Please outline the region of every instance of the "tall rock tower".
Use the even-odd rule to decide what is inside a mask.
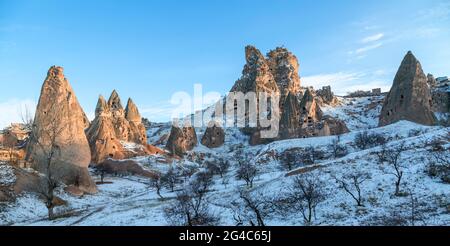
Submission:
[[[42,87],[41,93],[37,107],[30,141],[28,145],[27,159],[35,169],[45,174],[49,169],[47,160],[51,152],[53,155],[53,160],[50,166],[50,170],[52,175],[63,182],[69,185],[76,185],[83,191],[89,193],[94,193],[97,191],[96,186],[89,174],[88,169],[91,159],[91,155],[89,145],[84,130],[90,124],[78,101],[73,90],[64,75],[62,67],[53,66],[49,70]]]
[[[398,70],[390,91],[386,97],[381,112],[379,120],[379,126],[383,126],[391,124],[401,120],[406,120],[425,125],[432,125],[436,123],[436,119],[431,109],[431,104],[432,104],[430,92],[427,83],[427,77],[423,71],[420,63],[410,50],[404,58]]]

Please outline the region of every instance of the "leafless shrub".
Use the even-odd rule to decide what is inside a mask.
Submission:
[[[265,219],[272,214],[274,208],[272,201],[261,192],[257,192],[251,193],[247,190],[241,189],[239,192],[239,199],[234,201],[231,203],[234,211],[234,219],[236,223],[236,226],[248,225],[253,226],[265,226]]]
[[[432,148],[430,152],[430,156],[429,161],[426,168],[426,171],[430,176],[435,177],[439,177],[442,181],[446,183],[450,183],[450,149],[446,149],[446,148],[440,145],[439,146],[441,147]]]
[[[276,199],[275,203],[277,207],[277,211],[282,214],[286,215],[286,213],[295,212],[300,211],[306,224],[311,224],[314,215],[315,218],[317,205],[325,200],[324,184],[317,176],[307,173],[295,178],[292,184],[292,186],[287,188],[289,190],[285,193],[280,195],[280,197]]]
[[[369,179],[370,179],[370,175],[368,173],[355,171],[340,178],[335,176],[334,177],[334,178],[339,185],[340,189],[341,188],[353,198],[357,204],[357,206],[363,206],[363,198],[361,192],[361,187],[362,183]]]
[[[298,166],[299,158],[299,153],[298,149],[291,149],[284,151],[280,159],[281,168],[282,167],[284,171],[285,170],[291,171],[293,169]]]
[[[244,180],[246,183],[247,187],[252,188],[253,186],[253,182],[256,177],[258,174],[258,168],[253,164],[249,162],[245,161],[241,161],[239,164],[238,171],[237,169],[236,175],[236,179],[239,180]]]
[[[48,211],[48,219],[51,220],[55,218],[54,210],[56,197],[54,193],[59,184],[59,180],[57,172],[59,163],[64,162],[64,158],[68,158],[70,156],[62,156],[59,144],[59,139],[67,126],[59,123],[55,115],[49,114],[46,115],[50,118],[48,125],[39,126],[42,127],[41,132],[42,136],[35,135],[36,131],[32,131],[31,137],[35,148],[38,148],[34,152],[33,160],[40,168],[44,176],[43,178],[44,182],[40,182],[38,189],[37,189],[41,196],[44,197],[46,206]],[[51,112],[58,112],[54,108]],[[70,153],[66,153],[66,155],[70,155]],[[53,106],[57,108],[57,105]],[[37,127],[34,124],[33,127]]]
[[[334,138],[329,146],[329,148],[334,158],[340,158],[347,155],[348,154],[348,150],[346,146],[343,144],[341,144],[340,137],[341,136],[336,136],[338,137]]]
[[[198,226],[215,225],[219,219],[210,212],[209,202],[207,203],[205,196],[212,184],[211,176],[205,172],[199,172],[192,182],[186,187],[182,191],[178,192],[174,203],[164,208],[165,217],[171,225],[192,226]]]
[[[402,154],[405,150],[405,143],[403,142],[397,146],[390,147],[386,152],[385,157],[386,161],[385,161],[388,165],[390,170],[386,172],[396,177],[395,188],[395,195],[398,196],[402,195],[400,192],[400,187],[401,183],[404,173],[403,169],[405,168],[403,163],[401,162],[401,158]]]
[[[365,131],[358,133],[355,137],[354,142],[357,147],[363,150],[369,148],[374,147],[378,145],[381,145],[387,142],[387,140],[382,134],[374,133],[370,134],[369,132]]]
[[[164,199],[165,198],[161,195],[161,191],[164,186],[164,184],[163,179],[162,179],[160,174],[157,174],[157,175],[151,178],[150,181],[150,186],[153,187],[156,191],[157,195],[162,199]]]
[[[172,192],[174,192],[175,187],[179,182],[180,184],[180,179],[178,174],[175,170],[175,168],[171,165],[168,171],[161,177],[162,181],[162,183],[166,185],[170,190]]]
[[[205,165],[208,170],[214,175],[220,175],[221,179],[227,173],[230,167],[230,162],[221,158],[217,158],[217,159],[210,161],[211,160],[205,161]]]
[[[325,157],[325,152],[319,149],[314,148],[313,146],[310,146],[305,149],[305,155],[301,156],[303,157],[307,157],[305,158],[308,159],[311,164],[315,163],[318,160],[323,160]]]

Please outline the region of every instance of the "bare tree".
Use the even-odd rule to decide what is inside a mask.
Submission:
[[[217,158],[217,159],[210,161],[205,161],[205,165],[209,172],[214,175],[220,175],[221,178],[223,178],[223,175],[227,173],[229,169],[230,165],[229,161],[225,160],[222,158]]]
[[[26,104],[24,112],[21,107],[20,112],[20,114],[22,123],[24,126],[25,130],[31,132],[33,127],[33,116],[28,106]]]
[[[299,156],[298,151],[298,149],[292,149],[284,151],[280,159],[282,168],[288,170],[286,171],[291,171],[292,169],[296,167]]]
[[[317,160],[321,160],[324,159],[325,155],[325,154],[322,150],[314,148],[313,146],[310,146],[305,149],[305,153],[306,155],[302,157],[305,157],[310,160],[311,165],[312,164],[316,162]]]
[[[252,194],[248,191],[240,188],[239,193],[239,199],[232,202],[231,204],[234,211],[234,219],[237,226],[244,225],[247,223],[252,226],[265,226],[265,220],[274,210],[272,201],[268,198],[261,192],[256,192]]]
[[[42,124],[40,130],[41,136],[36,135],[37,132],[36,125],[33,125],[33,130],[31,136],[31,140],[34,144],[33,147],[36,148],[34,152],[33,161],[39,166],[40,170],[44,175],[44,182],[40,183],[39,192],[45,199],[45,203],[48,211],[48,219],[50,220],[54,219],[55,196],[54,192],[59,184],[56,172],[57,169],[55,165],[62,160],[61,150],[59,144],[59,139],[67,126],[63,124],[60,124],[55,115],[53,115],[49,112],[47,115],[50,119],[46,125]],[[56,112],[56,110],[51,110],[52,112]]]
[[[446,183],[450,183],[450,150],[448,147],[447,149],[443,146],[439,147],[434,147],[430,150],[431,152],[430,159],[429,157],[427,168],[427,172],[430,176],[435,177],[439,177],[442,181]]]
[[[396,177],[395,186],[395,193],[396,197],[401,195],[400,190],[401,183],[404,173],[403,168],[404,170],[404,166],[401,160],[402,153],[405,151],[405,143],[403,142],[397,146],[393,147],[392,147],[386,152],[386,156],[385,156],[387,164],[388,164],[392,171],[388,171],[388,174],[390,174]]]
[[[151,187],[155,188],[157,194],[161,199],[165,199],[164,198],[161,194],[161,190],[164,185],[163,181],[160,174],[157,174],[157,175],[153,177],[150,179],[150,183]]]
[[[253,186],[253,182],[258,173],[258,171],[257,167],[249,162],[245,161],[241,161],[239,164],[239,167],[236,174],[236,179],[245,181],[247,186],[248,187],[252,188]]]
[[[291,186],[286,193],[281,195],[277,199],[275,203],[277,207],[277,211],[282,214],[285,214],[289,212],[296,212],[300,211],[306,224],[310,224],[312,222],[313,216],[315,217],[316,212],[316,208],[318,204],[325,200],[325,194],[323,189],[324,185],[317,176],[307,173],[295,178]]]
[[[358,207],[359,206],[363,206],[363,200],[361,192],[361,184],[370,178],[369,174],[365,172],[360,172],[356,171],[346,175],[345,175],[341,178],[334,176],[334,178],[339,185],[340,189],[341,188],[347,193],[356,201]]]
[[[376,152],[376,154],[378,158],[378,162],[381,164],[382,164],[387,161],[387,156],[388,148],[386,143],[383,143],[380,148],[381,148],[381,150]]]
[[[355,137],[355,138],[354,142],[357,147],[363,150],[368,148],[377,146],[387,142],[386,138],[383,135],[375,133],[370,134],[369,132],[365,131],[358,133]]]
[[[332,153],[334,158],[340,158],[348,154],[348,151],[346,146],[342,144],[341,143],[340,136],[338,135],[337,137],[333,139],[329,147]]]
[[[205,196],[212,184],[212,180],[208,173],[198,173],[192,182],[180,192],[178,192],[175,202],[164,208],[165,217],[173,225],[195,226],[202,225],[215,225],[219,219],[210,212],[210,208]]]
[[[161,178],[163,183],[168,186],[168,188],[172,191],[170,192],[174,192],[175,187],[180,181],[178,175],[173,167],[173,165],[171,165],[169,169]]]

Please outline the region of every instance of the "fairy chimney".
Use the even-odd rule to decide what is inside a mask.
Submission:
[[[406,120],[425,125],[433,125],[437,122],[435,116],[431,109],[432,101],[429,89],[427,83],[427,77],[423,71],[420,63],[410,50],[404,58],[398,70],[391,88],[384,101],[379,120],[379,126],[383,126],[391,124],[401,120]]]
[[[35,169],[43,173],[50,171],[52,175],[61,181],[69,185],[77,185],[83,191],[89,193],[95,193],[97,190],[96,186],[89,174],[88,168],[91,158],[89,144],[84,131],[88,124],[86,116],[82,109],[68,80],[65,78],[62,67],[52,66],[49,70],[46,78],[41,89],[41,93],[37,107],[30,141],[28,145],[27,159]],[[53,159],[52,164],[49,169],[47,160],[51,152],[55,153]],[[58,151],[54,152],[55,147]]]

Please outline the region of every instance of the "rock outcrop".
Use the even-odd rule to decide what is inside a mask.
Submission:
[[[296,95],[292,93],[288,93],[288,94],[283,104],[284,109],[281,114],[280,123],[280,130],[279,137],[282,139],[296,138],[299,137],[300,130],[302,126],[301,121],[301,113],[300,104],[298,99]]]
[[[290,93],[297,95],[300,93],[300,88],[299,65],[298,60],[296,56],[290,52],[286,48],[278,47],[267,54],[267,61],[269,65],[270,70],[283,97],[288,95]]]
[[[329,131],[327,128],[328,126],[322,122],[323,113],[314,96],[311,90],[308,88],[305,92],[300,104],[300,118],[301,130],[300,137],[309,137],[330,135]]]
[[[92,162],[99,163],[108,158],[119,159],[124,159],[124,150],[122,145],[120,141],[116,136],[116,132],[114,128],[111,111],[103,96],[100,96],[97,105],[96,110],[96,114],[95,118],[91,124],[91,126],[86,132],[91,150],[92,156]]]
[[[319,105],[336,105],[338,104],[338,100],[335,96],[331,89],[331,86],[323,86],[322,89],[316,90],[316,97],[318,100]]]
[[[100,163],[95,167],[102,172],[103,172],[116,175],[136,175],[148,178],[154,178],[158,175],[150,171],[143,169],[136,161],[130,160],[120,160],[106,159],[106,160]]]
[[[425,125],[433,125],[436,123],[436,119],[431,109],[432,100],[431,99],[430,91],[427,84],[427,78],[423,71],[420,63],[410,50],[404,58],[398,70],[390,91],[385,99],[379,120],[379,126],[383,126],[391,124],[401,120],[406,120]]]
[[[265,58],[258,49],[252,46],[247,46],[245,49],[246,64],[245,65],[242,73],[242,77],[238,80],[232,88],[231,92],[239,91],[240,92],[246,93],[251,91],[256,93],[263,92],[269,92],[267,93],[275,92],[279,93],[279,90],[273,75],[270,70],[268,63]]]
[[[316,95],[312,88],[307,88],[304,93],[300,87],[299,64],[296,56],[284,48],[279,47],[271,51],[264,57],[259,50],[252,46],[246,46],[246,64],[243,70],[242,76],[235,84],[231,90],[231,92],[239,91],[244,93],[251,92],[259,93],[264,92],[272,93],[279,96],[278,116],[280,120],[278,137],[273,139],[262,139],[260,136],[261,127],[246,127],[241,130],[250,137],[250,144],[255,145],[268,143],[276,139],[319,136],[334,134],[339,134],[349,131],[343,121],[329,117],[323,119],[323,114],[320,108],[320,103],[329,104],[336,104],[339,102],[332,92],[330,87],[323,87]],[[245,116],[248,117],[249,113],[246,112]]]
[[[209,148],[215,148],[219,147],[223,145],[225,140],[225,134],[224,129],[213,122],[210,122],[203,136],[201,141],[202,145],[203,145]]]
[[[198,142],[196,133],[194,128],[191,126],[180,127],[173,125],[166,145],[166,149],[169,150],[172,155],[182,156],[188,151],[192,150],[196,146]]]
[[[146,129],[143,123],[142,122],[142,118],[139,112],[137,107],[134,103],[131,98],[128,101],[125,112],[125,117],[129,124],[130,128],[129,136],[128,137],[128,141],[131,142],[142,144],[146,144],[147,142]]]
[[[87,129],[86,134],[88,138],[92,156],[92,161],[97,164],[109,158],[119,160],[136,156],[152,154],[164,154],[164,151],[156,147],[147,144],[146,130],[143,124],[137,107],[130,98],[124,111],[119,94],[114,90],[109,98],[108,102],[100,95],[96,108],[96,114],[91,126]]]
[[[33,168],[43,173],[47,173],[48,167],[48,163],[46,160],[51,152],[55,153],[50,168],[53,176],[58,179],[67,184],[75,184],[83,191],[89,193],[94,193],[97,191],[96,186],[89,174],[88,169],[91,159],[91,155],[88,141],[84,132],[89,123],[77,99],[73,90],[64,75],[62,67],[53,66],[49,70],[42,87],[41,93],[37,107],[30,140],[28,145],[27,158],[28,162],[32,163]]]

